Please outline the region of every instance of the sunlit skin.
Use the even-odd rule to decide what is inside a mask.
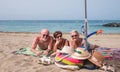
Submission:
[[[43,29],[38,36],[35,37],[33,41],[31,51],[34,52],[38,57],[40,55],[40,51],[36,50],[37,45],[40,49],[41,47],[41,50],[45,50],[44,53],[46,55],[48,55],[48,53],[52,48],[53,37],[49,35],[49,31],[47,29]]]

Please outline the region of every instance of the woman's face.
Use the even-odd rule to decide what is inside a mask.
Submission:
[[[71,38],[74,39],[78,39],[79,37],[78,33],[74,32],[72,33],[71,34]]]
[[[60,40],[62,37],[62,35],[60,34],[58,34],[55,39],[58,40]]]

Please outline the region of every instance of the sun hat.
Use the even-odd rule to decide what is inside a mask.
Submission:
[[[64,46],[60,52],[62,53],[66,53],[71,54],[74,52],[74,49],[68,46]]]
[[[70,56],[73,58],[84,60],[89,58],[91,55],[85,48],[84,48],[79,47],[75,49],[73,54]]]
[[[88,60],[92,62],[94,64],[99,67],[102,67],[104,59],[104,57],[100,52],[94,51],[92,54],[92,55]]]

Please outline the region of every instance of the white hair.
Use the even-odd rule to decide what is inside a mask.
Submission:
[[[77,33],[79,35],[78,31],[76,30],[72,30],[71,33]]]

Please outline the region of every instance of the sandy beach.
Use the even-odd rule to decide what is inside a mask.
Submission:
[[[39,34],[37,33],[27,33],[11,32],[0,32],[0,72],[100,72],[97,70],[92,70],[82,69],[75,71],[73,71],[62,69],[53,64],[48,66],[45,66],[37,63],[37,62],[39,58],[31,56],[20,55],[16,55],[12,54],[12,52],[17,50],[21,48],[30,47],[34,37]],[[102,47],[113,48],[120,48],[120,34],[103,34],[101,35],[94,35],[88,39],[90,43],[98,45]],[[70,39],[70,35],[68,34],[63,34],[64,39],[65,38]]]

